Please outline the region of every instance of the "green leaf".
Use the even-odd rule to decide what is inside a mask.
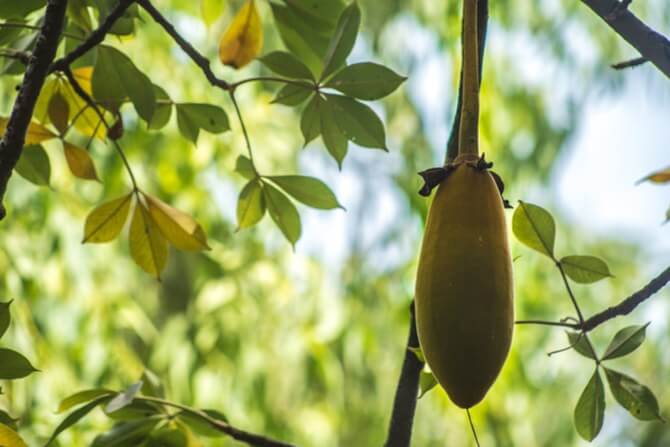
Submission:
[[[46,4],[46,0],[4,0],[0,2],[0,18],[6,19],[11,18],[22,18],[31,12],[45,6]]]
[[[103,396],[71,412],[56,428],[52,435],[46,443],[44,447],[48,447],[57,437],[62,432],[76,423],[98,406],[108,401],[111,398],[108,396]]]
[[[319,98],[320,128],[323,141],[328,151],[338,163],[338,167],[341,169],[343,160],[346,156],[348,145],[346,136],[336,122],[335,112],[332,101],[324,101]]]
[[[410,347],[407,349],[414,353],[418,360],[423,363],[426,363],[425,358],[423,354],[422,349],[419,347]]]
[[[438,382],[430,371],[422,370],[420,374],[420,378],[419,387],[420,389],[418,398],[422,398],[425,394],[436,386]]]
[[[313,177],[293,175],[287,175],[283,176],[272,176],[266,177],[271,180],[292,197],[302,203],[311,207],[321,209],[326,209],[343,208],[339,203],[335,195],[329,187],[319,179]]]
[[[107,416],[116,421],[131,421],[142,420],[154,415],[163,414],[165,413],[164,409],[158,405],[153,403],[154,402],[143,401],[138,397],[130,403],[122,408],[111,413],[106,412]]]
[[[6,302],[0,302],[0,338],[4,335],[8,328],[10,324],[11,317],[9,308],[13,300]]]
[[[313,80],[313,75],[309,68],[293,55],[289,53],[280,51],[274,51],[258,59],[268,68],[268,69],[284,77],[295,79],[308,79]]]
[[[301,234],[301,226],[300,217],[295,206],[281,191],[269,184],[265,183],[263,189],[263,194],[268,211],[271,217],[276,224],[290,243],[294,246]]]
[[[141,392],[143,395],[161,398],[165,398],[165,391],[164,386],[158,376],[150,370],[146,369],[145,368],[140,379],[142,383]]]
[[[304,109],[302,113],[300,125],[304,140],[304,146],[316,138],[321,134],[321,119],[320,112],[323,102],[319,94],[315,94]]]
[[[137,68],[128,56],[112,47],[100,46],[98,50],[98,56],[92,78],[92,89],[94,97],[108,110],[116,111],[127,96],[132,102],[139,116],[147,122],[151,121],[156,104],[156,98],[153,85],[148,77]]]
[[[225,435],[222,432],[216,429],[204,418],[195,413],[183,412],[179,414],[178,419],[184,423],[199,435],[207,437],[221,437]],[[228,420],[224,414],[216,410],[205,409],[199,411],[214,419],[219,421],[228,422]]]
[[[115,424],[110,431],[96,437],[90,447],[114,447],[137,446],[141,445],[142,443],[162,418],[161,416],[154,416],[141,420],[122,422]]]
[[[200,129],[202,129],[211,133],[220,133],[229,129],[229,123],[228,118],[225,112],[222,108],[209,104],[181,103],[176,105],[178,127],[183,136],[196,144]]]
[[[582,438],[588,441],[592,440],[597,436],[601,429],[604,421],[604,411],[605,407],[604,392],[604,387],[597,367],[595,372],[584,389],[575,408],[574,415],[574,421],[577,431]]]
[[[128,389],[127,389],[119,393],[112,399],[108,403],[105,408],[105,413],[112,413],[132,403],[135,397],[142,387],[143,383],[144,382],[140,381],[130,386]]]
[[[16,379],[23,378],[37,371],[28,360],[21,354],[13,350],[5,348],[0,348],[0,379]]]
[[[270,103],[277,103],[289,106],[296,106],[304,102],[314,91],[313,87],[307,84],[302,85],[292,84],[287,84],[280,89]]]
[[[577,352],[582,355],[588,358],[596,360],[596,358],[586,338],[586,336],[579,332],[574,332],[566,331],[566,334],[571,347]]]
[[[156,105],[152,116],[148,123],[148,128],[154,130],[158,130],[164,127],[169,122],[172,112],[173,104],[167,92],[161,87],[154,84],[153,86],[156,99]]]
[[[94,389],[90,389],[77,392],[67,397],[60,402],[57,413],[61,413],[81,404],[89,402],[103,396],[111,396],[116,393],[114,391],[102,388],[98,388]]]
[[[560,262],[566,275],[575,282],[585,284],[592,283],[604,278],[613,276],[610,272],[606,263],[602,260],[593,256],[566,256],[561,259]]]
[[[235,170],[237,172],[245,178],[250,180],[256,177],[256,174],[252,162],[247,156],[239,155],[236,161],[236,165]]]
[[[209,27],[222,17],[227,2],[220,0],[201,0],[200,10],[202,18],[206,25]]]
[[[335,120],[338,126],[345,135],[347,139],[358,145],[371,148],[380,148],[386,150],[386,140],[384,127],[382,122],[371,108],[351,98],[338,95],[326,95],[327,102],[331,104],[334,112]]]
[[[398,86],[404,82],[407,78],[399,75],[385,66],[373,63],[368,62],[353,64],[345,67],[341,70],[330,80],[326,84],[327,87],[333,88],[349,96],[365,100],[374,100],[382,98],[393,92]]]
[[[265,214],[266,204],[263,194],[263,190],[259,179],[253,179],[246,184],[240,193],[237,206],[237,213],[238,229],[244,229],[252,226],[259,222]]]
[[[350,5],[346,7],[340,16],[334,33],[331,38],[324,60],[324,69],[321,76],[321,80],[325,79],[345,64],[347,56],[349,55],[354,45],[357,36],[360,23],[360,10],[356,1],[353,1]]]
[[[512,229],[514,234],[519,241],[531,248],[553,258],[553,253],[555,237],[555,223],[553,218],[548,211],[536,205],[520,201],[514,213],[512,220]]]
[[[17,426],[16,422],[20,420],[17,418],[13,418],[10,414],[5,411],[0,409],[0,424],[3,424],[7,426],[16,431],[17,430]]]
[[[630,413],[634,417],[640,420],[663,420],[660,414],[658,402],[652,391],[632,378],[626,375],[608,368],[604,368],[609,385],[611,391],[618,403]]]
[[[41,145],[30,145],[23,148],[21,155],[14,169],[24,178],[35,185],[42,186],[48,186],[50,181],[51,167],[47,153]]]
[[[639,347],[643,342],[645,338],[646,329],[650,322],[649,322],[644,325],[633,325],[622,329],[616,333],[606,350],[602,360],[608,360],[624,356],[630,353]]]
[[[186,447],[190,446],[187,434],[182,430],[180,428],[168,426],[165,426],[153,431],[146,443],[143,447]]]

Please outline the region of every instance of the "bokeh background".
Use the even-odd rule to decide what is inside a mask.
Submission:
[[[63,416],[54,414],[59,401],[76,390],[100,386],[125,388],[148,367],[164,380],[171,400],[223,411],[234,425],[308,446],[375,446],[383,443],[404,348],[418,250],[428,201],[416,193],[421,183],[416,171],[441,164],[455,104],[459,64],[460,2],[417,0],[361,1],[363,26],[350,61],[374,60],[410,77],[394,95],[374,105],[387,124],[390,153],[352,147],[341,172],[318,141],[303,149],[296,111],[269,103],[277,85],[246,84],[238,93],[261,173],[302,173],[326,180],[347,210],[324,212],[300,207],[304,233],[294,252],[268,218],[251,230],[235,232],[235,202],[244,179],[233,172],[236,157],[245,151],[241,133],[233,119],[233,131],[220,135],[201,135],[197,148],[180,136],[173,121],[163,132],[148,131],[127,112],[123,144],[144,188],[197,218],[208,233],[212,250],[198,255],[173,251],[162,283],[141,272],[128,255],[127,237],[99,246],[81,244],[84,217],[96,204],[125,193],[129,187],[119,159],[111,148],[94,143],[92,151],[104,184],[76,181],[68,172],[58,144],[46,145],[53,168],[51,188],[39,188],[14,175],[9,191],[10,214],[0,230],[0,299],[13,298],[13,325],[2,342],[25,353],[42,372],[3,385],[2,405],[21,418],[21,432],[32,446],[44,441]],[[593,254],[607,260],[615,277],[590,286],[574,286],[586,315],[613,304],[642,286],[670,261],[670,226],[661,225],[670,202],[669,187],[634,185],[644,175],[670,164],[668,111],[670,81],[651,65],[616,72],[608,66],[637,54],[579,1],[555,0],[493,0],[482,96],[481,138],[484,150],[506,182],[509,200],[527,200],[551,210],[558,223],[558,254]],[[583,446],[572,425],[572,410],[592,371],[592,363],[571,351],[548,358],[546,352],[567,345],[565,334],[555,328],[518,326],[511,355],[498,382],[473,413],[483,446]],[[198,70],[148,17],[133,38],[108,41],[122,46],[140,68],[175,99],[217,103],[233,115],[229,98],[209,85]],[[656,391],[664,416],[670,416],[668,327],[670,292],[666,289],[630,316],[613,321],[593,333],[598,348],[603,349],[618,328],[651,321],[647,342],[636,352],[615,365]],[[569,299],[551,262],[513,241],[517,317],[556,319],[572,314]],[[157,5],[195,46],[215,61],[218,38],[241,2],[207,0],[208,27],[198,0],[156,0]],[[419,401],[413,439],[416,446],[472,445],[465,417],[437,387]],[[657,447],[670,444],[670,428],[660,423],[642,423],[633,419],[608,395],[604,430],[592,445]],[[83,446],[113,423],[99,411],[60,436],[62,446]],[[662,0],[635,1],[631,8],[657,30],[670,30],[670,6]],[[282,47],[266,3],[258,2],[265,24],[265,53]],[[0,113],[8,115],[19,78],[1,77]],[[257,62],[237,72],[213,63],[218,74],[232,80],[265,73]],[[234,446],[234,441],[224,439],[203,445]]]

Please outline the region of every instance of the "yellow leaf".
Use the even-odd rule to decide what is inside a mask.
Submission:
[[[99,181],[99,179],[93,161],[90,156],[89,152],[82,148],[64,141],[64,152],[67,163],[73,175],[79,178],[87,180],[94,180]]]
[[[138,201],[131,224],[129,237],[130,243],[130,252],[133,259],[143,270],[159,279],[160,279],[160,273],[165,266],[167,260],[168,250],[167,240],[164,238],[145,205]]]
[[[87,216],[85,224],[83,243],[91,242],[96,243],[107,242],[116,238],[122,229],[126,221],[132,197],[132,192],[127,195],[104,203],[96,208]]]
[[[93,66],[85,66],[87,67],[82,67],[72,70],[74,77],[78,82],[84,91],[90,95],[92,94],[92,86],[91,82],[93,71]]]
[[[30,122],[25,138],[25,145],[35,145],[50,139],[57,138],[57,135],[52,132],[48,129],[41,125],[35,122]],[[8,119],[4,117],[0,117],[0,136],[4,135]]]
[[[189,251],[209,250],[210,248],[207,243],[207,238],[201,226],[189,215],[172,207],[152,196],[145,194],[149,212],[161,232],[169,242],[177,248]]]
[[[9,427],[3,424],[0,424],[0,447],[27,447],[27,445],[23,439],[13,430]]]
[[[220,42],[219,49],[219,56],[222,63],[237,68],[241,68],[257,57],[262,48],[263,40],[263,33],[262,26],[254,0],[248,0],[239,11],[224,34]]]
[[[649,175],[641,180],[639,182],[646,181],[650,181],[654,183],[666,183],[670,182],[670,167],[654,172]]]

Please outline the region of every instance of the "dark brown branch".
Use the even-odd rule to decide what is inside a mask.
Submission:
[[[47,75],[49,67],[55,56],[62,30],[67,2],[66,0],[49,0],[47,5],[43,24],[40,29],[32,55],[29,62],[3,136],[0,142],[0,220],[5,217],[6,211],[2,202],[10,178],[13,170],[20,157],[25,141],[25,136],[32,117],[34,107]]]
[[[115,24],[118,19],[120,19],[128,8],[135,0],[119,0],[117,5],[97,28],[78,46],[72,51],[63,57],[58,59],[52,63],[49,69],[49,73],[56,71],[63,71],[71,64],[90,50],[102,42],[107,34]]]
[[[463,70],[461,65],[458,95],[455,115],[447,145],[447,151],[445,159],[445,164],[451,162],[457,157],[459,144],[458,138],[461,116],[461,112],[463,96]],[[481,85],[482,78],[483,66],[489,13],[488,10],[488,0],[480,0],[478,3],[478,31],[479,67],[479,80]]]
[[[616,0],[581,0],[616,32],[638,51],[642,56],[653,64],[668,77],[670,77],[670,41],[664,36],[652,29],[639,19],[626,7],[622,7],[620,2]]]
[[[411,347],[418,348],[419,344],[416,328],[414,305],[413,301],[410,310],[410,325],[408,339],[399,381],[396,390],[391,418],[385,447],[407,447],[410,445],[413,421],[417,400],[420,377],[423,364],[409,348]]]
[[[621,62],[617,63],[611,65],[611,68],[618,70],[622,70],[622,69],[635,67],[643,64],[649,61],[645,58],[643,57],[639,57],[637,58],[636,58]]]
[[[217,77],[213,72],[210,65],[210,61],[195,49],[189,42],[185,40],[168,20],[153,6],[149,0],[137,0],[137,3],[144,8],[147,12],[172,38],[179,46],[193,61],[202,71],[209,82],[214,86],[227,90],[231,90],[231,85],[224,80]]]
[[[607,321],[616,317],[626,315],[633,311],[636,307],[656,293],[670,282],[670,266],[641,289],[622,301],[618,304],[608,308],[603,311],[596,314],[585,320],[579,329],[581,329],[586,332],[590,331]]]

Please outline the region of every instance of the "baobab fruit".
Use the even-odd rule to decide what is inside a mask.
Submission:
[[[513,327],[513,301],[512,268],[501,194],[492,174],[473,156],[460,156],[455,162],[449,175],[439,185],[428,215],[418,268],[415,297],[417,330],[423,354],[435,377],[453,402],[461,408],[470,408],[482,400],[496,379],[506,359],[511,343]]]

